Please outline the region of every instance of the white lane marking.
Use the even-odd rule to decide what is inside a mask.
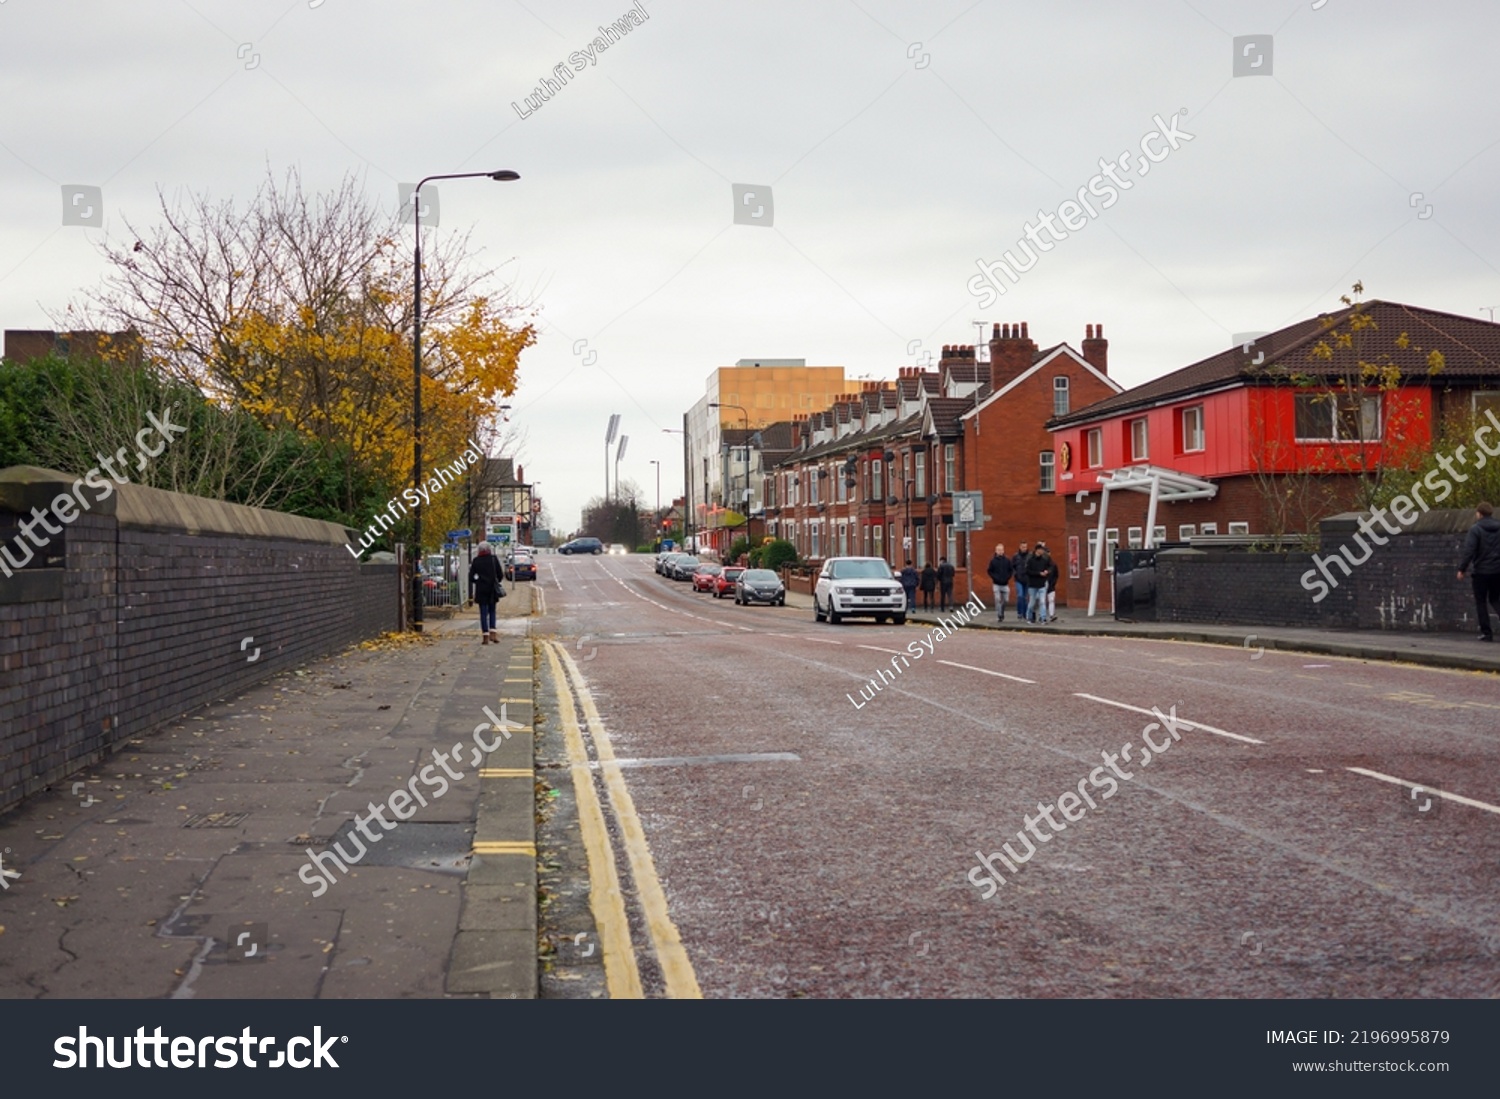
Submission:
[[[897,655],[901,655],[901,651],[889,649],[878,646],[860,644],[855,647]]]
[[[835,640],[804,636],[796,639],[840,646],[845,643]]]
[[[541,587],[536,587],[535,589],[541,604],[540,613],[541,617],[547,617],[547,610],[545,596],[545,589]]]
[[[1390,783],[1421,790],[1458,803],[1500,814],[1500,806],[1454,794],[1419,783],[1414,782],[1367,769],[1348,766],[1347,771]]]
[[[1177,718],[1176,724],[1180,727],[1202,731],[1247,743],[1261,745],[1265,742],[1255,738],[1233,733],[1208,725]],[[1155,711],[1076,691],[1075,696],[1149,716],[1156,716]]]
[[[938,662],[947,665],[1011,680],[1025,684],[1035,685],[1036,681],[991,670],[946,660],[939,660]]]

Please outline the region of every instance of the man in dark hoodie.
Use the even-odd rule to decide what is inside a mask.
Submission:
[[[1034,622],[1040,621],[1044,623],[1048,620],[1047,599],[1048,582],[1051,576],[1052,560],[1045,543],[1039,542],[1028,560],[1027,567],[1028,608],[1027,621]]]
[[[1005,608],[1009,584],[1014,572],[1011,560],[1005,553],[1004,544],[996,545],[995,553],[988,565],[987,572],[993,586],[993,596],[998,615],[998,622],[1005,621]]]
[[[1487,502],[1480,502],[1476,508],[1476,521],[1467,533],[1464,556],[1457,573],[1459,580],[1469,571],[1471,577],[1480,628],[1480,641],[1493,642],[1493,634],[1489,611],[1492,604],[1500,615],[1500,520],[1495,520],[1493,506]]]
[[[908,559],[899,574],[899,581],[905,593],[907,612],[914,611],[916,602],[916,592],[920,582],[920,575]]]
[[[1012,569],[1017,589],[1017,618],[1024,622],[1028,616],[1028,599],[1029,595],[1027,567],[1030,559],[1029,542],[1021,541],[1017,552],[1011,559]]]

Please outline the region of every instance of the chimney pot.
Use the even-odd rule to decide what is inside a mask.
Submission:
[[[1028,324],[1027,322],[1022,322],[1021,327],[1021,338],[1025,339],[1029,339]]]

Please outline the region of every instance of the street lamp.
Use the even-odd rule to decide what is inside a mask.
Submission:
[[[520,178],[519,174],[510,170],[434,175],[423,178],[412,191],[412,201],[415,244],[414,251],[414,338],[413,383],[414,488],[421,487],[423,476],[421,381],[421,209],[420,190],[428,181],[469,178],[487,178],[497,181],[514,181]],[[416,559],[412,579],[412,622],[415,632],[422,632],[424,619],[422,583],[419,568],[422,556],[422,504],[419,498],[414,510],[414,538]]]
[[[653,524],[656,528],[656,536],[655,540],[659,549],[660,539],[661,509],[660,504],[660,460],[649,460],[649,464],[656,466],[656,505]]]
[[[672,429],[662,428],[662,433],[683,434],[684,501],[683,532],[683,546],[690,544],[694,532],[691,486],[691,466],[689,454],[689,437],[686,430],[687,414],[684,414],[683,421],[685,425],[684,429]]]
[[[613,503],[613,497],[610,486],[609,451],[618,431],[620,420],[620,414],[612,414],[608,422],[605,444],[605,485],[606,489],[605,504]]]
[[[731,408],[739,411],[744,423],[745,438],[744,443],[745,455],[744,459],[745,469],[745,493],[742,501],[746,540],[749,544],[750,479],[749,472],[749,437],[750,433],[748,412],[744,407],[736,404],[717,402],[710,402],[707,407],[714,408]],[[732,457],[733,448],[729,448]]]

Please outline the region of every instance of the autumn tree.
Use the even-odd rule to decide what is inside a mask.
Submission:
[[[309,194],[295,170],[279,181],[270,174],[245,209],[198,194],[174,203],[159,195],[159,221],[147,231],[128,226],[135,243],[101,246],[110,267],[103,285],[84,308],[111,327],[139,332],[151,361],[171,376],[199,387],[213,401],[248,412],[269,430],[289,429],[306,439],[346,450],[355,465],[380,477],[395,490],[409,482],[412,465],[412,247],[390,212],[379,211],[351,175],[329,192]],[[468,234],[425,229],[423,249],[423,449],[428,467],[457,458],[494,415],[495,404],[516,389],[519,356],[535,339],[535,330],[491,269],[479,267]],[[358,490],[353,477],[339,489],[341,508],[354,510]]]

